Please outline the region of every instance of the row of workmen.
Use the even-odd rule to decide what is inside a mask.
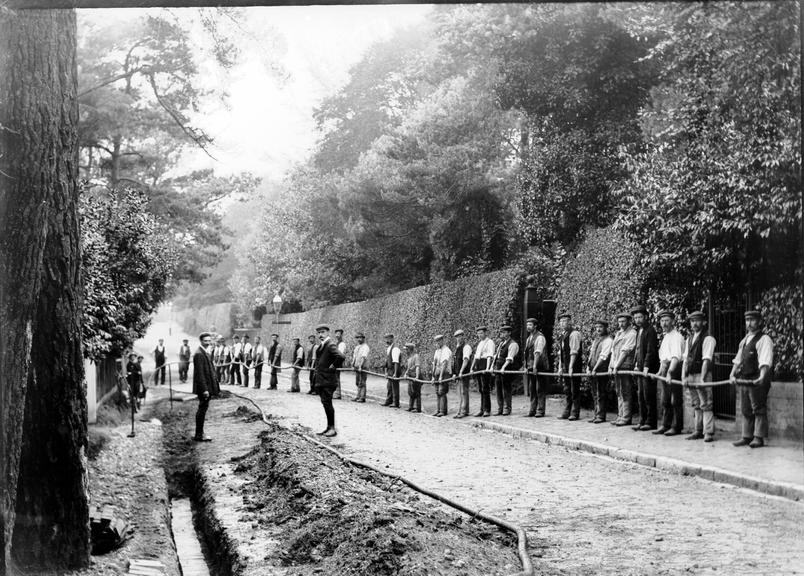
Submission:
[[[701,385],[711,381],[716,341],[708,332],[706,317],[701,311],[689,314],[690,331],[686,338],[676,329],[676,317],[670,310],[657,313],[662,333],[661,340],[642,305],[617,315],[615,328],[611,334],[607,320],[595,321],[595,336],[587,350],[583,350],[581,333],[572,325],[570,313],[559,314],[560,329],[556,367],[563,385],[564,403],[560,419],[579,420],[581,374],[588,378],[594,402],[593,424],[607,422],[606,394],[612,386],[617,395],[617,417],[610,422],[616,426],[631,426],[634,431],[673,436],[682,433],[684,396],[694,412],[691,440],[714,441],[713,387]],[[492,415],[492,390],[496,391],[497,415],[510,416],[513,385],[524,373],[530,404],[527,417],[544,417],[549,380],[537,373],[549,371],[547,343],[534,317],[526,320],[527,337],[523,347],[513,338],[511,326],[500,327],[500,339],[495,343],[485,325],[476,328],[477,343],[472,348],[463,329],[454,331],[455,349],[446,344],[444,335],[435,335],[436,349],[431,359],[422,360],[414,343],[404,343],[404,356],[392,333],[385,335],[386,406],[400,408],[400,380],[407,380],[408,410],[420,412],[422,379],[431,381],[436,387],[438,417],[448,415],[449,382],[457,380],[458,408],[454,418],[470,416],[470,379],[476,379],[481,401],[475,417]],[[753,386],[739,386],[743,419],[742,437],[735,445],[763,446],[768,436],[767,399],[773,362],[773,342],[764,332],[761,312],[752,309],[745,314],[746,334],[735,356],[730,380],[752,380]],[[263,364],[271,368],[270,388],[275,390],[282,360],[282,347],[277,334],[271,334],[272,343],[266,347],[257,336],[253,346],[248,337],[235,336],[231,346],[220,336],[211,354],[220,383],[249,385],[249,371],[254,370],[254,386],[259,389]],[[310,395],[315,393],[316,364],[323,345],[311,334],[307,349],[295,337],[291,353],[291,392],[300,392],[299,375],[302,368],[309,367]],[[370,350],[363,332],[357,332],[350,360],[358,388],[354,402],[365,402]],[[342,330],[336,330],[332,342],[342,356],[348,356]],[[340,399],[340,372],[336,372],[332,399]],[[661,415],[657,413],[657,398],[661,398]]]
[[[686,338],[677,330],[675,314],[667,309],[657,313],[662,333],[660,340],[644,306],[638,306],[617,315],[617,328],[610,334],[608,321],[602,319],[595,322],[595,336],[587,350],[582,350],[582,334],[572,326],[570,313],[559,314],[560,332],[558,342],[557,371],[562,377],[564,401],[561,419],[578,420],[580,415],[580,374],[588,378],[594,401],[594,416],[589,422],[599,424],[607,421],[606,395],[612,384],[617,396],[617,417],[611,423],[616,426],[631,426],[634,431],[673,436],[682,433],[684,396],[693,410],[694,422],[689,440],[714,441],[713,387],[704,385],[712,380],[716,340],[706,330],[707,320],[701,311],[688,315],[691,329]],[[443,335],[435,335],[436,350],[431,358],[423,361],[412,342],[404,343],[405,353],[395,344],[394,334],[385,334],[385,373],[387,377],[385,406],[400,408],[400,381],[407,379],[408,411],[420,412],[422,379],[432,381],[436,388],[438,417],[448,415],[449,383],[457,380],[458,408],[455,418],[470,416],[469,379],[476,378],[480,396],[480,406],[475,416],[490,416],[492,412],[491,392],[496,391],[497,415],[510,415],[513,384],[524,373],[530,401],[527,417],[544,417],[548,380],[537,373],[549,371],[545,336],[539,330],[536,318],[526,320],[527,338],[523,346],[513,339],[511,326],[501,326],[499,342],[490,339],[486,325],[476,328],[477,343],[470,347],[464,330],[454,331],[455,349],[447,344]],[[735,445],[763,446],[768,436],[767,399],[773,362],[773,344],[769,336],[763,333],[763,320],[760,311],[751,310],[745,313],[746,333],[734,358],[730,381],[750,380],[753,385],[740,385],[743,424],[742,437]],[[363,332],[355,335],[357,343],[351,353],[351,367],[355,372],[357,391],[354,401],[365,402],[369,352]],[[310,335],[310,348],[305,352],[300,346],[297,366],[316,367],[316,357],[321,345]],[[334,343],[340,353],[347,356],[342,330],[336,330]],[[310,393],[314,393],[315,370],[310,371]],[[657,396],[661,397],[661,420],[657,412]],[[340,382],[333,398],[340,397]]]

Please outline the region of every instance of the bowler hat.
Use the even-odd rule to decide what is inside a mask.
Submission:
[[[706,320],[706,315],[701,311],[697,310],[692,312],[688,315],[688,319],[691,320],[695,319]]]
[[[672,311],[665,309],[666,310],[661,310],[657,315],[658,318],[668,317],[672,319],[675,319],[675,315]]]

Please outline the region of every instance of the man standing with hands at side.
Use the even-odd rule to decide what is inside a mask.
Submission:
[[[643,374],[635,377],[637,388],[637,393],[639,412],[639,423],[631,429],[635,431],[644,431],[656,429],[657,425],[657,407],[656,396],[657,383],[647,374],[655,374],[659,371],[658,337],[655,329],[649,321],[646,306],[640,305],[631,310],[637,334],[634,370]]]
[[[571,316],[566,311],[559,316],[560,327],[562,332],[559,343],[560,347],[560,359],[558,369],[560,376],[566,373],[567,377],[563,377],[563,391],[565,395],[565,407],[559,419],[578,420],[580,413],[580,379],[572,376],[581,374],[582,370],[581,341],[581,333],[571,326]]]
[[[212,440],[204,435],[204,423],[211,396],[217,396],[220,392],[216,371],[212,359],[212,334],[205,332],[199,336],[201,345],[193,356],[193,393],[198,396],[199,404],[196,415],[196,425],[193,440],[199,442],[208,442]]]
[[[336,343],[331,339],[329,326],[323,324],[315,327],[320,343],[317,353],[315,371],[315,387],[320,397],[327,421],[327,428],[318,434],[328,437],[333,437],[337,435],[335,427],[335,414],[332,400],[332,396],[337,387],[337,369],[343,365],[345,358],[338,349]]]
[[[155,364],[154,386],[158,386],[160,383],[160,376],[161,378],[161,384],[165,384],[166,366],[165,368],[166,358],[166,351],[163,339],[159,339],[156,347],[153,352]]]
[[[352,362],[355,372],[355,380],[357,392],[353,402],[365,403],[366,393],[367,374],[365,370],[367,367],[368,358],[370,351],[369,347],[365,342],[365,336],[363,332],[359,332],[354,336],[358,343],[354,349]]]
[[[187,381],[189,366],[192,356],[192,351],[188,344],[189,340],[187,339],[183,339],[179,352],[179,378],[182,383]]]
[[[481,401],[480,411],[476,415],[476,417],[487,417],[491,416],[491,393],[493,361],[495,350],[495,345],[492,339],[487,336],[487,326],[480,326],[476,330],[478,340],[470,372],[481,371],[482,373],[477,376],[480,391]]]

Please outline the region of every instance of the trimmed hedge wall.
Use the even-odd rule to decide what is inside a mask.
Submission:
[[[558,284],[557,293],[557,314],[567,310],[572,316],[572,324],[580,330],[584,338],[583,351],[586,352],[594,332],[594,322],[599,319],[609,320],[612,334],[616,326],[616,314],[631,307],[638,302],[643,281],[636,264],[637,248],[611,227],[590,230],[575,255],[569,257]],[[559,324],[556,320],[555,337],[559,335]]]
[[[511,323],[517,336],[521,328],[521,301],[525,274],[514,268],[451,281],[436,283],[361,302],[343,304],[296,313],[282,315],[281,321],[290,321],[290,325],[272,325],[268,317],[264,318],[261,334],[265,342],[274,331],[279,333],[281,342],[287,351],[294,336],[306,344],[307,336],[314,333],[314,326],[326,322],[332,330],[343,328],[349,356],[356,343],[353,335],[358,331],[364,332],[371,351],[368,365],[377,370],[385,365],[385,351],[384,334],[389,332],[395,334],[395,342],[401,349],[404,342],[413,342],[426,365],[431,361],[434,350],[433,336],[442,333],[451,344],[453,332],[459,328],[466,332],[470,344],[476,344],[475,329],[478,325],[488,325],[491,336],[496,337],[498,327],[505,323]]]
[[[765,332],[774,340],[774,380],[796,380],[801,381],[804,376],[804,355],[802,351],[802,338],[804,334],[802,327],[802,308],[803,302],[801,286],[783,286],[773,288],[762,294],[758,307],[762,312],[765,322]]]

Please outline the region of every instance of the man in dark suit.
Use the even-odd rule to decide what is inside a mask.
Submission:
[[[316,332],[321,343],[317,351],[315,370],[315,387],[321,399],[327,419],[327,428],[318,434],[330,437],[336,436],[334,408],[332,402],[333,394],[338,384],[337,371],[344,363],[345,357],[338,349],[337,345],[330,337],[330,328],[323,324],[316,327]]]
[[[639,423],[631,429],[635,431],[655,430],[657,426],[657,383],[646,375],[659,372],[658,337],[655,329],[649,321],[647,309],[642,304],[631,310],[637,334],[634,371],[642,372],[643,375],[636,377],[637,383],[637,392],[639,411]]]
[[[211,396],[217,396],[220,392],[216,371],[212,359],[212,334],[205,332],[199,336],[201,345],[193,356],[193,393],[198,396],[199,404],[196,416],[196,427],[193,439],[198,442],[208,442],[212,440],[204,435],[204,423]]]
[[[153,352],[155,364],[154,385],[157,386],[160,384],[160,377],[161,379],[161,384],[165,384],[166,368],[166,352],[163,339],[159,339],[158,343]]]

